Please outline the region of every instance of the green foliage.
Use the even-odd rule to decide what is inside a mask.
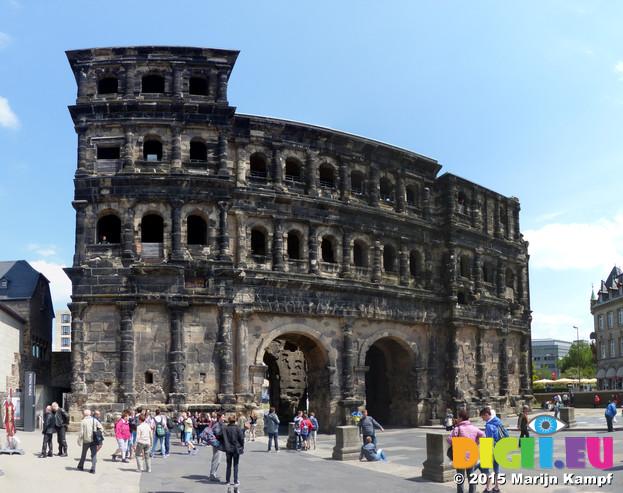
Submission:
[[[578,367],[581,369],[581,378],[594,378],[596,374],[594,355],[592,350],[589,344],[582,342],[578,343],[573,343],[567,355],[562,358],[559,363],[559,368],[562,376],[568,378],[578,378]]]

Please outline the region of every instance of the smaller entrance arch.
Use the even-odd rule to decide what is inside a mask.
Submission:
[[[417,422],[417,407],[414,364],[415,358],[414,352],[406,342],[398,337],[386,335],[375,340],[362,350],[364,363],[368,370],[365,376],[365,384],[366,406],[368,413],[376,419],[382,426],[415,426]]]

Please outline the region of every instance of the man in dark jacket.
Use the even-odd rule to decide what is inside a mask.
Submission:
[[[63,457],[67,457],[66,427],[69,421],[69,417],[66,411],[62,408],[54,401],[51,406],[54,413],[55,421],[55,428],[57,435],[58,444],[59,448],[59,456]]]
[[[213,426],[212,431],[219,443],[218,447],[214,446],[212,447],[213,453],[211,464],[209,481],[219,482],[220,478],[216,475],[221,459],[221,453],[226,451],[223,438],[223,431],[225,427],[225,413],[219,412],[217,415],[217,423]]]
[[[223,436],[226,454],[227,465],[226,474],[226,481],[229,485],[236,486],[240,484],[238,480],[238,470],[239,458],[244,449],[244,436],[242,431],[236,423],[236,419],[234,415],[229,417],[227,426],[223,428]],[[233,461],[233,481],[230,482],[232,466]]]
[[[372,437],[372,442],[376,447],[376,440],[375,429],[379,429],[384,432],[384,428],[370,416],[368,416],[367,410],[362,410],[362,416],[358,423],[360,435],[363,435],[363,445],[367,444],[366,443],[366,439],[368,436]]]
[[[43,419],[43,424],[42,428],[43,440],[42,450],[40,458],[51,457],[53,456],[53,444],[52,446],[53,435],[55,431],[55,416],[52,411],[52,406],[46,406],[46,412]],[[48,450],[46,456],[46,448]]]
[[[275,407],[271,407],[269,414],[265,415],[264,420],[264,430],[268,438],[268,452],[272,451],[271,450],[271,444],[274,440],[275,450],[277,452],[279,451],[278,444],[278,433],[280,421],[275,411]]]

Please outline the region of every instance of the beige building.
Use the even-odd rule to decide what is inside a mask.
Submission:
[[[55,352],[71,352],[71,312],[68,310],[56,310],[56,315],[53,350]]]
[[[591,338],[595,340],[596,354],[596,364],[598,388],[604,390],[623,388],[623,272],[619,267],[615,266],[606,280],[602,280],[600,288],[597,294],[593,293],[591,299],[591,312],[594,317],[595,326]]]
[[[8,391],[9,387],[13,387],[17,382],[16,378],[15,365],[21,351],[21,335],[24,329],[24,325],[28,321],[0,302],[0,393],[4,394]]]

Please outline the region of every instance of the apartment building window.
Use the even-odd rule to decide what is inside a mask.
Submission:
[[[619,309],[618,312],[618,317],[619,325],[623,325],[623,309]]]
[[[62,337],[61,340],[61,347],[69,347],[70,345],[70,338],[68,337]]]
[[[610,357],[615,357],[616,355],[615,341],[616,340],[612,339],[610,345]]]
[[[606,353],[605,342],[601,342],[600,349],[601,349],[600,354],[601,352],[601,358],[604,359],[606,358]]]
[[[61,335],[70,335],[70,326],[66,325],[62,325],[64,326],[61,326]]]
[[[61,322],[64,324],[70,323],[70,315],[68,314],[62,314],[61,317]]]
[[[608,312],[608,326],[609,328],[613,328],[614,326],[614,312],[610,311],[612,312]]]
[[[598,318],[598,329],[600,330],[604,330],[604,317],[603,315],[599,315]]]

